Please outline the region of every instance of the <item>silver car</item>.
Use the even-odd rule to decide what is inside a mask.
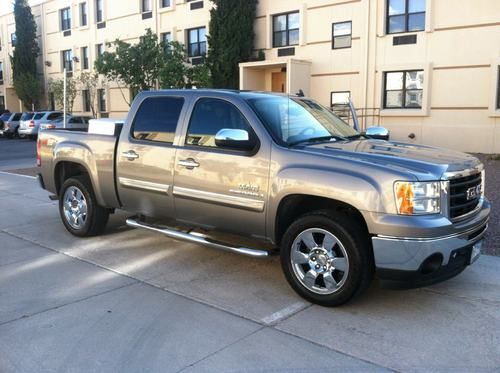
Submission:
[[[22,113],[4,113],[0,118],[0,136],[4,136],[10,138],[15,137],[18,133]]]
[[[79,129],[87,129],[89,124],[89,120],[93,117],[85,116],[77,116],[67,115],[66,120],[66,126],[63,125],[63,120],[64,122],[63,116],[47,123],[40,124],[40,129],[44,130],[47,129],[60,129],[64,128]]]
[[[40,125],[48,123],[59,118],[63,118],[63,112],[57,111],[45,111],[41,112],[36,112],[31,120],[22,122],[19,128],[19,135],[25,135],[33,139],[37,137],[39,131]]]

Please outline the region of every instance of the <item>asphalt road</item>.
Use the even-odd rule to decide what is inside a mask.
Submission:
[[[24,168],[36,166],[36,141],[25,139],[8,139],[0,137],[0,169]]]
[[[277,258],[263,259],[248,258],[169,239],[152,233],[128,228],[124,225],[125,213],[119,212],[112,216],[105,235],[81,240],[68,234],[60,222],[56,202],[49,200],[47,192],[40,189],[34,178],[0,172],[0,372],[145,372],[214,371],[229,372],[400,371],[500,371],[500,258],[485,255],[458,277],[432,287],[406,291],[381,290],[375,282],[366,294],[343,307],[332,309],[315,306],[298,297],[288,286],[281,272]],[[13,158],[15,142],[0,141],[0,161],[5,167],[17,168],[23,164],[32,164],[33,143],[18,141],[28,150]]]

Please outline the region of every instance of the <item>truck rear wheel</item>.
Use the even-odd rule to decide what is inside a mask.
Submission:
[[[306,299],[314,303],[325,306],[337,306],[345,303],[368,287],[373,277],[373,264],[370,253],[368,237],[363,231],[361,226],[347,216],[343,215],[338,216],[328,211],[318,211],[301,217],[288,228],[283,237],[281,252],[281,264],[288,282],[297,293]]]
[[[109,217],[109,211],[98,205],[90,182],[87,177],[77,176],[68,179],[63,183],[59,199],[59,212],[64,225],[71,234],[82,237],[98,235],[104,231]]]

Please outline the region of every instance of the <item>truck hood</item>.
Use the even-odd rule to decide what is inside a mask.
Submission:
[[[476,158],[468,154],[451,150],[420,145],[369,139],[361,139],[347,142],[339,141],[305,146],[303,150],[309,153],[337,158],[341,157],[353,161],[374,164],[400,172],[404,171],[412,174],[420,181],[441,179],[444,173],[461,171],[479,166],[481,162]]]

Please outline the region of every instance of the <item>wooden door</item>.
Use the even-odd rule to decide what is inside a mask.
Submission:
[[[275,72],[277,73],[272,73],[272,91],[274,92],[278,92],[285,93],[286,91],[286,72]]]

